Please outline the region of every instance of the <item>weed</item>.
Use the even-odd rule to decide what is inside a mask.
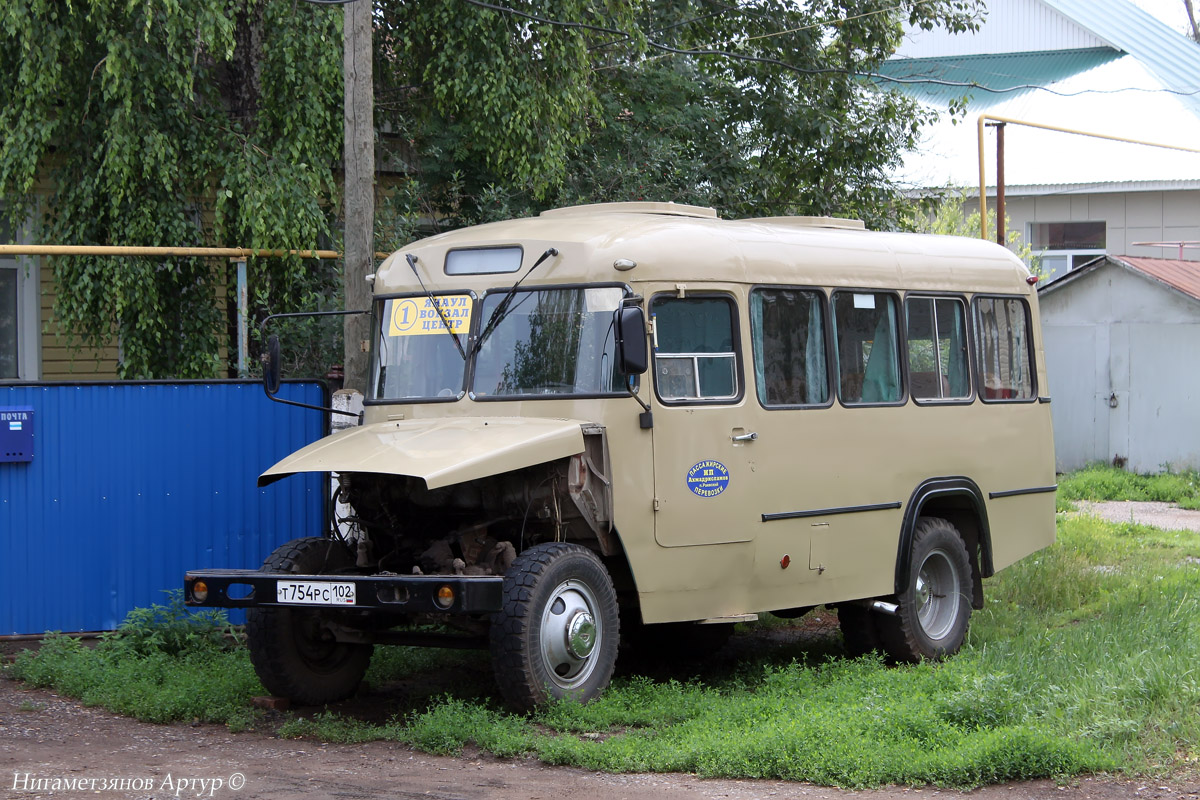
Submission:
[[[1200,508],[1200,474],[1195,471],[1172,472],[1168,471],[1155,475],[1140,475],[1102,464],[1094,464],[1063,476],[1059,482],[1058,497],[1060,504],[1079,500],[1096,501],[1121,500],[1177,502],[1184,508]]]
[[[165,591],[169,599],[166,605],[155,604],[148,608],[138,608],[130,611],[116,632],[103,636],[100,648],[118,658],[125,656],[142,657],[157,653],[173,656],[205,654],[227,649],[234,637],[232,628],[224,612],[218,609],[192,610],[185,606],[181,589]]]
[[[47,637],[39,650],[19,653],[10,670],[13,676],[36,686],[50,688],[80,699],[87,705],[99,705],[146,721],[165,722],[187,719],[231,723],[236,727],[248,724],[248,699],[262,690],[249,664],[248,650],[230,645],[228,623],[220,612],[193,614],[186,609],[177,591],[167,605],[131,611],[118,631],[105,636],[96,648],[86,648],[77,640],[60,635]]]

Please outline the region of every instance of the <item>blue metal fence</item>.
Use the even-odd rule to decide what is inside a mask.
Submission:
[[[324,526],[329,487],[324,475],[300,475],[258,489],[256,476],[288,453],[323,436],[328,425],[325,414],[269,402],[258,383],[243,381],[0,385],[0,408],[33,408],[33,416],[19,421],[33,426],[33,460],[0,463],[0,635],[114,629],[131,609],[166,601],[163,591],[181,587],[186,568],[257,567],[278,544],[302,536],[318,535]],[[281,398],[327,406],[328,390],[318,382],[284,383]]]

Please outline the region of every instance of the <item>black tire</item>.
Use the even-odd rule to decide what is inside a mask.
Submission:
[[[252,664],[260,680],[270,694],[288,698],[298,705],[321,705],[346,699],[356,691],[369,664],[373,650],[373,645],[336,642],[324,627],[323,622],[337,612],[296,607],[262,607],[247,610],[246,631]],[[345,547],[329,539],[304,537],[279,546],[265,561],[263,567],[265,571],[298,574],[329,574],[353,566],[353,559]]]
[[[490,634],[493,669],[502,695],[515,708],[524,712],[553,699],[570,698],[583,702],[593,699],[608,685],[614,669],[619,641],[619,615],[616,596],[609,574],[597,556],[582,546],[566,543],[545,543],[528,548],[517,557],[504,577],[502,610],[493,615]]]
[[[843,636],[845,648],[849,657],[857,658],[875,651],[885,652],[876,627],[877,613],[864,606],[859,606],[846,604],[838,606],[837,613],[839,627]]]
[[[907,590],[894,598],[899,610],[895,616],[876,614],[875,625],[886,653],[893,661],[914,663],[926,659],[937,660],[957,652],[965,640],[971,612],[972,576],[968,554],[959,531],[946,520],[934,517],[923,517],[918,520],[913,540]]]

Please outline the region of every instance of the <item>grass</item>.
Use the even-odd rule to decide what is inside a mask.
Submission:
[[[1200,509],[1200,474],[1193,470],[1179,472],[1167,471],[1154,475],[1141,475],[1101,464],[1095,464],[1063,476],[1060,481],[1058,495],[1059,510],[1067,510],[1074,501],[1102,501],[1121,500],[1174,502],[1186,509]]]
[[[528,716],[510,714],[497,704],[486,653],[381,647],[372,663],[364,696],[313,715],[292,714],[276,728],[278,735],[348,743],[388,738],[434,753],[457,753],[470,746],[501,756],[533,755],[548,763],[609,771],[681,771],[710,776],[775,778],[853,787],[894,783],[966,787],[1018,779],[1109,771],[1157,777],[1196,767],[1200,741],[1200,534],[1108,523],[1086,516],[1060,516],[1057,544],[1001,572],[987,583],[988,606],[974,616],[968,643],[958,655],[941,663],[889,668],[874,658],[845,659],[836,633],[795,645],[738,634],[723,656],[639,673],[622,668],[607,693],[587,706],[562,702]],[[181,628],[169,613],[159,621],[189,643],[170,655],[142,624],[91,651],[67,639],[51,639],[39,653],[21,655],[12,669],[15,677],[151,721],[204,719],[243,727],[251,722],[247,698],[261,692],[242,648],[227,648],[223,638]],[[1073,494],[1111,481],[1097,469],[1062,480]]]

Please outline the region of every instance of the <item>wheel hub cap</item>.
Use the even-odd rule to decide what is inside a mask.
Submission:
[[[916,579],[915,592],[918,621],[927,636],[936,642],[947,636],[954,627],[958,618],[960,604],[965,601],[958,594],[959,576],[953,561],[946,553],[939,549],[931,552],[921,566]]]
[[[602,620],[598,620],[596,614],[597,601],[593,592],[585,583],[573,579],[564,582],[556,588],[542,614],[540,642],[541,655],[551,681],[563,689],[571,689],[584,683],[596,667],[596,650],[604,636]]]
[[[594,619],[591,614],[584,610],[574,615],[567,627],[567,649],[575,658],[582,659],[587,658],[591,653],[596,643],[596,627]]]

